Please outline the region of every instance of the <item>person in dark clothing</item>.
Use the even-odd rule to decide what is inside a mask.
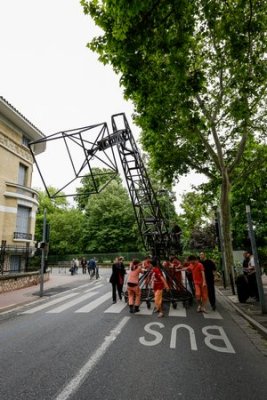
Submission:
[[[174,224],[171,230],[171,233],[173,244],[177,250],[178,254],[179,253],[181,252],[181,237],[182,231],[179,225],[178,224]]]
[[[243,253],[243,257],[244,257],[242,265],[243,269],[243,273],[246,277],[248,273],[248,267],[250,259],[250,253],[246,251],[246,252]]]
[[[96,261],[94,257],[89,260],[87,266],[88,264],[88,272],[91,280],[95,275],[96,273]]]
[[[85,257],[82,257],[81,261],[82,273],[85,274],[86,274],[87,264],[87,259],[86,261]]]
[[[215,293],[214,278],[214,274],[216,270],[216,266],[214,262],[211,260],[206,258],[206,256],[204,252],[200,252],[199,256],[200,260],[204,267],[207,286],[208,292],[208,296],[210,304],[213,310],[216,310],[216,300]]]
[[[117,299],[116,292],[118,292],[119,299],[122,300],[122,292],[124,280],[124,277],[126,273],[124,264],[123,263],[123,257],[117,257],[115,260],[114,264],[112,266],[112,273],[110,278],[110,282],[112,285],[112,295],[113,303],[116,303]]]
[[[254,257],[252,253],[253,252],[247,252],[249,259],[247,271],[247,276],[249,288],[249,291],[250,297],[254,298],[257,301],[259,301],[259,295],[257,282],[256,275],[256,271]]]

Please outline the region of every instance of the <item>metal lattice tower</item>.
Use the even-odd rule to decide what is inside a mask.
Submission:
[[[118,148],[117,149],[139,230],[141,236],[146,250],[152,253],[153,256],[164,257],[177,253],[177,243],[174,239],[172,234],[168,229],[168,224],[161,211],[159,203],[150,181],[148,174],[125,115],[124,112],[111,117],[112,128],[113,132],[109,132],[108,127],[106,123],[98,124],[72,130],[59,132],[51,135],[43,139],[30,143],[30,148],[39,173],[49,197],[53,198],[65,196],[61,192],[78,179],[82,179],[85,176],[89,176],[92,183],[92,190],[87,194],[98,193],[103,189],[97,186],[97,177],[92,167],[92,161],[94,158],[102,162],[105,168],[109,167],[108,181],[105,185],[118,174],[117,164],[114,152],[114,147]],[[34,154],[34,145],[42,141],[63,141],[71,170],[73,173],[73,178],[69,182],[63,183],[60,189],[56,193],[50,194],[46,183]],[[75,151],[79,151],[78,163],[75,160],[73,146],[75,146]],[[78,193],[69,195],[75,197]]]

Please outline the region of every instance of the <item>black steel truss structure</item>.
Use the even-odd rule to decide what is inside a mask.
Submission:
[[[91,165],[93,157],[104,163],[105,167],[110,169],[110,179],[105,185],[118,173],[118,170],[113,148],[116,146],[124,174],[139,230],[145,247],[147,251],[160,258],[167,257],[171,254],[176,254],[179,250],[178,243],[174,236],[168,229],[168,224],[161,211],[159,203],[150,181],[147,171],[124,113],[120,113],[112,116],[111,120],[113,132],[109,132],[107,124],[105,123],[90,126],[78,129],[56,133],[38,141],[30,143],[30,148],[38,170],[47,193],[52,198],[63,196],[62,191],[71,183],[76,179],[86,176],[91,178],[92,186],[92,190],[87,192],[88,196],[92,193],[99,193],[103,188],[97,187],[97,180]],[[41,141],[49,141],[58,139],[63,140],[71,163],[74,174],[73,179],[64,185],[55,193],[50,194],[48,188],[41,172],[34,154],[34,144]],[[77,168],[74,162],[68,142],[73,142],[82,149],[84,159]],[[91,131],[96,128],[99,129],[93,141],[90,136]],[[76,193],[71,196],[79,195]]]

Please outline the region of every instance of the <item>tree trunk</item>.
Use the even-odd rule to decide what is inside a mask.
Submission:
[[[222,174],[221,195],[220,199],[221,217],[221,221],[222,233],[224,244],[224,248],[221,250],[224,251],[225,267],[226,271],[225,272],[225,279],[226,285],[231,285],[232,291],[235,295],[234,276],[234,264],[232,243],[231,226],[230,198],[230,183],[227,169],[225,169]]]

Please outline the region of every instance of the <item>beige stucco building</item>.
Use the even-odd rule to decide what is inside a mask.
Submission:
[[[0,97],[0,273],[4,271],[12,271],[14,272],[27,270],[27,261],[34,248],[34,242],[35,222],[38,205],[38,195],[36,191],[31,189],[33,166],[33,159],[28,145],[31,141],[35,141],[44,138],[44,134],[40,131],[18,111],[2,97]],[[35,155],[45,151],[46,142],[35,144],[34,150]]]

